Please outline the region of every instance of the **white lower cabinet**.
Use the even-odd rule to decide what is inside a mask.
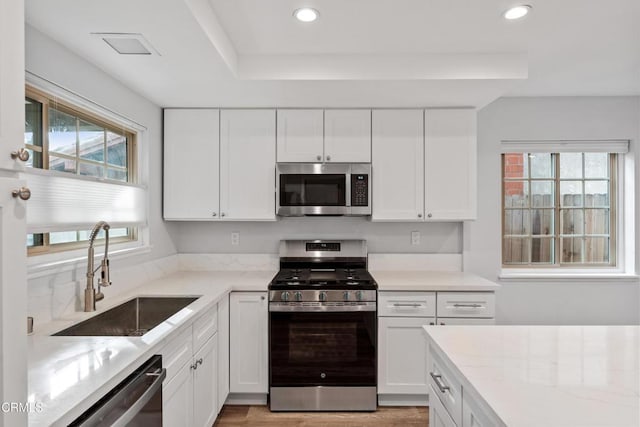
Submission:
[[[429,427],[505,427],[505,424],[500,421],[486,405],[473,389],[465,387],[463,379],[456,375],[446,362],[446,355],[433,345],[427,344],[428,351],[427,358],[429,362]]]
[[[458,427],[454,421],[449,414],[440,400],[436,396],[436,398],[430,400],[429,405],[429,427]],[[435,397],[437,392],[430,386],[430,395]]]
[[[230,298],[230,393],[243,393],[266,394],[268,390],[268,313],[267,292],[232,292]]]
[[[217,397],[218,389],[217,340],[218,338],[217,333],[207,341],[194,357],[193,382],[193,410],[194,416],[193,425],[196,427],[212,427],[218,413],[218,401]]]
[[[495,303],[493,292],[409,291],[379,291],[378,299],[378,405],[423,405],[430,399],[428,382],[429,374],[426,343],[422,327],[426,325],[453,325],[494,324]]]
[[[229,306],[229,297],[227,294],[218,304],[218,387],[218,413],[221,411],[229,393],[229,338],[230,330],[229,323],[230,319]]]
[[[226,297],[221,303],[208,310],[162,348],[163,364],[167,371],[167,377],[163,385],[163,427],[183,426],[196,427],[211,427],[224,403],[228,386],[221,385],[221,381],[228,381],[228,367],[219,364],[220,357],[228,361],[228,355],[220,354],[218,344],[221,335],[227,339],[229,335],[227,322],[221,321],[220,312],[228,314],[228,303],[225,304]],[[224,399],[220,399],[219,393],[224,393]],[[228,345],[223,347],[228,349]]]
[[[193,425],[193,377],[190,363],[183,366],[170,381],[166,382],[163,386],[163,427],[188,426]]]
[[[378,343],[379,347],[378,358],[378,394],[418,394],[425,395],[425,403],[428,391],[427,378],[427,366],[425,357],[426,351],[426,341],[423,336],[422,326],[434,322],[435,317],[380,317],[378,324]]]

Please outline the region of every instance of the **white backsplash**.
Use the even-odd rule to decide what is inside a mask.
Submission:
[[[53,319],[64,317],[68,313],[79,311],[83,310],[83,297],[86,286],[85,268],[79,268],[71,270],[56,272],[29,279],[28,284],[28,316],[33,316],[35,325],[49,322]],[[119,268],[112,261],[111,273],[110,277],[113,285],[102,290],[107,299],[128,291],[142,284],[175,272],[179,270],[177,255],[165,257],[131,266]]]
[[[261,271],[278,270],[279,262],[278,254],[198,254],[177,254],[178,259],[179,269],[185,271]]]
[[[400,254],[368,253],[368,269],[371,271],[462,271],[462,254],[414,254],[412,253]]]

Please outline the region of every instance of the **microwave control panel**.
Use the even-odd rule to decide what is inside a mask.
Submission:
[[[369,205],[369,190],[368,192],[369,185],[369,174],[351,174],[351,206],[365,206],[365,207]]]

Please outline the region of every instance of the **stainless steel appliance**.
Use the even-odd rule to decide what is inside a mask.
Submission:
[[[310,164],[278,163],[277,168],[277,214],[283,216],[362,216],[371,215],[371,164]]]
[[[80,426],[85,427],[104,427],[108,426],[119,427],[162,427],[162,383],[166,375],[166,369],[162,368],[162,356],[154,355],[79,417],[71,423],[70,427]]]
[[[377,406],[377,316],[377,285],[367,270],[366,243],[360,240],[343,241],[299,240],[287,240],[280,243],[280,270],[269,285],[269,348],[270,370],[269,377],[270,409],[274,411],[332,411],[336,410],[375,411]]]

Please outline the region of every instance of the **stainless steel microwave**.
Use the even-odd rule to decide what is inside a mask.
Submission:
[[[371,164],[365,163],[352,164],[290,163],[277,163],[277,184],[276,192],[277,214],[283,216],[364,216],[371,215]]]

